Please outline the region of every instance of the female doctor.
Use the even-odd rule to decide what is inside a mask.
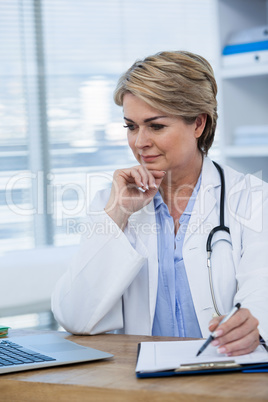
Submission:
[[[268,341],[268,215],[268,191],[267,184],[250,175],[245,176],[226,166],[222,167],[225,190],[224,203],[220,209],[221,190],[224,185],[216,167],[206,155],[213,142],[217,119],[216,84],[212,68],[203,57],[187,52],[178,51],[158,53],[135,63],[119,80],[114,97],[116,103],[122,107],[129,145],[138,163],[134,167],[115,170],[111,189],[99,192],[93,202],[87,222],[88,233],[83,236],[79,252],[69,268],[57,284],[52,297],[52,309],[57,320],[67,330],[76,334],[95,334],[113,330],[127,334],[156,335],[205,338],[217,328],[217,336],[212,344],[222,353],[232,356],[252,352],[259,343],[259,336]],[[220,225],[221,208],[224,213],[226,230],[216,232],[211,240],[212,253],[210,259],[212,278],[208,276],[206,244],[210,230]],[[222,318],[238,301],[242,308],[226,322],[220,325]]]

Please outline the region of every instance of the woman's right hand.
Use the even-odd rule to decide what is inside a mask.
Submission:
[[[113,182],[109,200],[105,208],[106,213],[110,216],[123,231],[130,215],[146,206],[153,198],[157,192],[162,180],[165,175],[165,171],[147,170],[143,165],[139,165],[130,168],[115,170],[113,177]]]

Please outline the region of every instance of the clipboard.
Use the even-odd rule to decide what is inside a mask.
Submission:
[[[141,350],[141,346],[146,342],[138,343],[137,355],[136,378],[146,378],[165,377],[185,375],[216,374],[232,372],[255,373],[261,373],[268,372],[268,353],[263,349],[263,356],[267,356],[266,361],[259,362],[253,363],[239,363],[240,359],[237,361],[233,358],[223,361],[202,361],[191,363],[183,363],[178,366],[180,367],[168,368],[164,369],[158,368],[150,370],[148,367],[144,370],[140,369],[138,364],[140,356]],[[193,341],[178,341],[182,344],[185,342],[195,342]],[[158,344],[162,342],[155,342],[153,343]]]

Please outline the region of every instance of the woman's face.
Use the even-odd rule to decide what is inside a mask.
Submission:
[[[197,139],[202,133],[204,129],[206,121],[206,115],[199,115],[193,124],[186,124],[181,118],[168,115],[152,107],[142,100],[129,93],[124,95],[123,104],[124,117],[127,129],[128,141],[130,147],[138,162],[149,170],[161,170],[178,172],[178,170],[186,173],[188,169],[192,170],[196,163],[200,163],[200,152],[197,146]]]

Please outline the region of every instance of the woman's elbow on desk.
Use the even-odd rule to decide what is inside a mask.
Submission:
[[[123,328],[123,322],[122,305],[121,298],[107,314],[98,313],[98,308],[94,309],[90,314],[90,309],[87,309],[85,305],[74,305],[73,298],[69,297],[60,300],[58,292],[53,292],[52,299],[51,308],[55,318],[60,325],[67,331],[79,335],[94,335],[98,334]]]

